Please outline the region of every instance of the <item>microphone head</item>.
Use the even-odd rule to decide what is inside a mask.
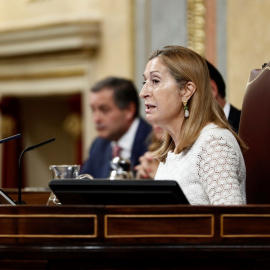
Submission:
[[[0,144],[5,142],[11,140],[15,139],[21,136],[21,134],[17,134],[12,136],[11,136],[0,140]]]
[[[35,145],[29,147],[25,149],[25,151],[29,151],[44,145],[49,143],[55,141],[55,138],[50,138],[52,139],[47,140]]]

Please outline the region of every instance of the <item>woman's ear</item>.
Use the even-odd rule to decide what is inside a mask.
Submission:
[[[192,81],[188,82],[183,90],[182,95],[182,101],[186,101],[187,102],[195,92],[197,88],[196,89],[196,85],[192,82],[190,82]]]

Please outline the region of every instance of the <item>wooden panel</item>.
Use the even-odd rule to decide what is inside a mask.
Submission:
[[[9,237],[14,238],[82,238],[93,238],[97,237],[97,217],[94,215],[65,215],[61,214],[57,215],[43,214],[15,215],[9,215],[5,214],[0,216],[1,223],[0,230],[0,237],[5,238]]]
[[[233,238],[240,237],[248,238],[253,237],[270,237],[270,214],[225,214],[221,216],[221,237],[229,237]]]
[[[104,232],[105,238],[146,237],[213,237],[214,233],[214,216],[212,215],[164,215],[105,215],[105,225]]]
[[[143,269],[147,270],[166,269],[174,270],[179,269],[245,269],[249,270],[260,269],[270,269],[270,205],[260,206],[230,206],[226,207],[202,206],[81,206],[29,206],[25,205],[17,206],[2,206],[0,208],[0,268],[7,269],[104,269]]]

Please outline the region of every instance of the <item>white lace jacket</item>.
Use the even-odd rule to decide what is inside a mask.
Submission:
[[[155,180],[176,180],[179,184],[191,205],[235,205],[246,204],[246,194],[245,190],[246,170],[244,160],[239,146],[235,138],[229,130],[219,128],[216,124],[211,123],[204,128],[195,143],[189,148],[179,154],[174,154],[173,152],[169,152],[165,163],[160,163],[156,175]]]

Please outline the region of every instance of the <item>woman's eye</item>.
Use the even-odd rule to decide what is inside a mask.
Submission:
[[[146,81],[143,81],[142,84],[145,85],[146,83]]]
[[[153,82],[153,84],[155,84],[159,83],[159,80],[154,79]]]

